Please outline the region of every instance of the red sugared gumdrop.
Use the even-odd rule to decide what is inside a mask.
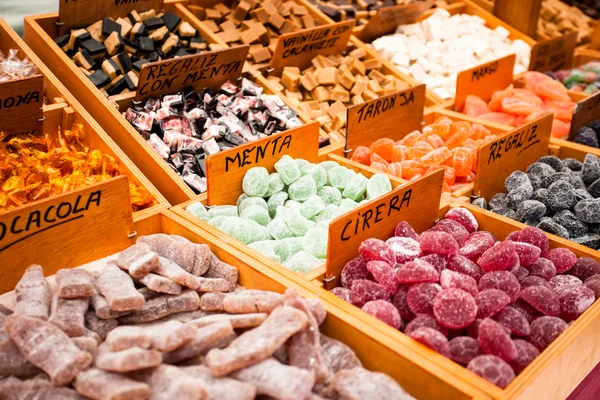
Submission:
[[[408,286],[400,286],[400,287],[396,295],[392,298],[391,303],[395,306],[399,313],[402,318],[409,321],[415,318],[415,316],[410,310],[407,300],[407,292],[409,288]]]
[[[472,213],[468,210],[464,208],[453,208],[446,213],[445,218],[453,220],[459,223],[464,226],[466,230],[470,233],[477,231],[478,227],[478,223],[476,219]]]
[[[595,293],[595,297],[596,299],[600,297],[600,275],[593,275],[593,276],[585,280],[584,286],[590,289]]]
[[[535,346],[525,340],[517,339],[513,341],[517,348],[518,354],[517,358],[510,362],[510,364],[515,372],[518,373],[522,372],[539,354],[539,350]]]
[[[520,233],[520,231],[515,231],[510,233],[506,236],[505,240],[516,241],[518,241],[518,237]]]
[[[395,255],[393,250],[384,241],[373,238],[364,240],[359,247],[359,252],[366,262],[373,261],[384,261],[391,265],[395,265]]]
[[[513,303],[508,306],[513,308],[519,312],[524,315],[530,325],[535,319],[536,319],[544,315],[522,299],[519,299]]]
[[[421,250],[419,242],[415,239],[402,237],[393,237],[386,240],[386,242],[390,248],[394,251],[395,255],[395,261],[399,264],[403,264],[416,258],[421,254]]]
[[[372,275],[368,270],[366,266],[366,261],[361,257],[363,256],[358,256],[347,263],[342,270],[341,275],[341,282],[343,287],[350,289],[353,281],[357,279],[361,279],[372,280],[374,279]]]
[[[519,258],[516,252],[514,243],[510,241],[505,241],[490,248],[483,253],[477,262],[483,270],[487,272],[496,271],[500,271],[512,269],[516,264],[518,267]]]
[[[437,282],[439,279],[439,274],[433,266],[425,261],[416,259],[402,265],[397,271],[397,281],[402,284],[411,284],[429,282]]]
[[[519,282],[526,277],[529,276],[529,270],[528,270],[524,267],[519,266],[519,267],[512,271],[511,271],[515,276]]]
[[[348,302],[351,302],[351,297],[350,293],[351,293],[350,289],[341,287],[335,287],[329,292],[340,298]]]
[[[484,318],[491,317],[505,308],[510,302],[510,297],[504,292],[498,289],[486,289],[477,294],[475,298],[478,308],[477,318]]]
[[[535,276],[540,277],[547,281],[551,280],[555,276],[557,271],[553,262],[546,258],[540,257],[533,264],[528,267],[529,273],[530,271],[530,276]]]
[[[367,264],[367,268],[374,278],[376,282],[380,284],[388,293],[390,297],[396,294],[398,290],[398,284],[396,280],[396,270],[387,263],[383,261],[369,261]]]
[[[435,267],[438,272],[440,272],[447,268],[448,262],[447,257],[442,255],[433,253],[422,257],[419,257],[420,260],[425,261],[429,263]]]
[[[409,336],[413,339],[420,343],[441,354],[447,357],[450,356],[448,339],[442,334],[438,331],[434,329],[425,327],[421,327],[413,331]]]
[[[383,322],[389,325],[395,329],[400,329],[401,325],[401,318],[396,308],[392,304],[387,301],[383,300],[375,300],[366,303],[362,308],[363,311],[369,314]]]
[[[495,271],[484,274],[478,282],[479,290],[481,291],[487,289],[498,289],[507,293],[513,302],[517,299],[521,288],[517,278],[513,274],[508,271]]]
[[[455,239],[448,233],[440,231],[430,231],[422,234],[419,239],[421,250],[428,253],[433,253],[451,256],[457,254],[459,250],[459,247]]]
[[[564,286],[573,285],[582,285],[584,281],[572,275],[565,274],[561,275],[557,275],[550,280],[549,283],[555,293],[558,293],[559,289]]]
[[[351,303],[358,307],[362,307],[366,303],[370,301],[377,300],[388,300],[390,296],[386,290],[378,283],[367,280],[363,280],[359,279],[352,282],[351,291]]]
[[[490,248],[495,244],[495,239],[489,232],[483,231],[472,233],[470,237],[465,242],[460,249],[460,254],[464,256],[473,261],[477,261],[484,252]]]
[[[459,289],[444,289],[434,298],[433,309],[434,315],[437,321],[442,325],[450,329],[460,329],[465,328],[471,324],[475,319],[477,314],[477,306],[474,298],[469,293]]]
[[[477,295],[479,291],[475,279],[467,275],[456,272],[449,270],[443,270],[440,276],[440,284],[443,289],[455,288],[464,290],[473,296]]]
[[[430,231],[442,231],[447,233],[453,236],[457,243],[458,243],[459,247],[463,245],[465,241],[469,238],[470,234],[461,224],[453,220],[449,219],[443,219],[438,221],[435,226],[430,229]]]
[[[433,315],[433,300],[438,293],[442,291],[442,287],[436,283],[420,283],[409,288],[407,294],[407,302],[410,310],[416,315]]]
[[[519,261],[521,266],[528,266],[534,263],[539,257],[541,253],[540,248],[531,244],[522,242],[514,242],[515,247],[515,251],[516,251],[519,257]]]
[[[514,379],[515,374],[510,365],[498,357],[491,355],[482,355],[471,360],[467,366],[467,369],[482,377],[489,382],[501,388],[505,388]]]
[[[406,221],[402,221],[396,226],[395,231],[395,236],[400,237],[405,237],[410,238],[416,240],[418,239],[418,235],[410,225]]]
[[[570,274],[582,280],[582,281],[592,276],[600,273],[600,263],[593,259],[588,257],[580,257],[569,272]]]
[[[461,364],[466,365],[473,359],[478,356],[483,355],[478,342],[476,339],[466,336],[461,336],[452,339],[449,343],[450,349],[450,358],[454,361]]]
[[[520,312],[516,309],[511,307],[506,307],[492,317],[498,323],[509,330],[513,334],[519,336],[528,336],[530,333],[530,325],[526,317]]]
[[[489,318],[484,318],[479,327],[478,341],[481,348],[484,353],[497,356],[507,362],[514,360],[517,356],[517,350],[515,345],[508,334],[502,326],[495,321]]]
[[[553,248],[548,251],[546,258],[551,261],[554,265],[557,273],[561,274],[571,269],[577,262],[577,256],[570,250],[566,248]]]
[[[547,289],[552,289],[552,288],[549,282],[542,278],[538,276],[527,276],[519,281],[520,284],[522,289],[527,287],[534,286],[543,286],[549,288]]]
[[[479,330],[479,327],[482,321],[482,319],[475,319],[472,324],[469,325],[466,330],[469,337],[477,339]]]
[[[567,329],[568,325],[565,321],[557,317],[548,316],[544,316],[537,319],[531,323],[531,332],[528,340],[539,349],[538,350],[542,351],[546,348],[563,332]]]
[[[405,334],[409,335],[417,329],[422,327],[426,327],[434,329],[438,331],[447,337],[448,335],[448,329],[440,325],[433,317],[425,315],[420,315],[408,323],[404,331]]]
[[[457,272],[462,274],[467,275],[473,278],[477,281],[482,277],[483,272],[479,266],[475,263],[466,257],[460,254],[457,254],[449,259],[447,267],[449,270]]]
[[[549,241],[544,231],[536,227],[527,226],[522,230],[518,234],[517,241],[531,244],[541,249],[540,257],[545,257],[548,251],[549,247]]]
[[[546,315],[553,316],[558,316],[560,313],[560,304],[558,296],[551,290],[542,286],[532,286],[521,290],[519,297],[540,312]]]
[[[595,295],[593,291],[587,287],[582,285],[569,285],[561,288],[559,296],[560,306],[561,311],[559,316],[567,322],[570,322],[578,317],[592,305],[595,300]]]

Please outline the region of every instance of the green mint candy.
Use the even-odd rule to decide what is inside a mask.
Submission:
[[[289,156],[284,155],[279,161],[275,163],[274,167],[279,174],[283,182],[287,185],[289,185],[296,181],[301,176],[299,167],[298,166],[294,159]]]
[[[343,197],[356,201],[359,201],[363,199],[367,188],[367,184],[368,180],[365,176],[359,173],[352,177],[344,189],[342,193]]]
[[[262,197],[266,194],[269,187],[269,174],[265,167],[255,167],[248,170],[245,175],[243,179],[242,186],[243,191],[248,195],[254,197]]]
[[[367,183],[367,199],[372,199],[384,194],[388,193],[392,190],[392,186],[387,174],[377,173],[371,177]]]
[[[312,176],[302,176],[288,187],[288,192],[290,199],[302,202],[306,201],[310,197],[315,194],[316,194],[317,190],[316,184]]]

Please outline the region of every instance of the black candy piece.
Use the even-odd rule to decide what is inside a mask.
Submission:
[[[148,37],[138,37],[136,41],[139,50],[142,51],[150,53],[155,51],[154,41]]]
[[[100,88],[110,83],[110,77],[100,69],[98,69],[88,77],[97,88]]]
[[[487,203],[485,199],[486,198],[480,197],[472,201],[472,204],[478,207],[485,209],[487,209]]]
[[[169,30],[169,31],[174,32],[177,28],[181,22],[181,18],[175,14],[169,11],[162,17],[164,24]]]
[[[597,119],[588,124],[589,127],[595,131],[596,131],[596,133],[600,134],[600,119]]]
[[[509,208],[504,208],[502,209],[493,209],[492,212],[506,217],[511,219],[515,219],[516,215],[515,211]]]
[[[107,93],[112,96],[113,95],[119,94],[123,92],[124,90],[128,88],[128,84],[126,80],[126,76],[123,76],[107,89]]]
[[[540,222],[540,220],[534,219],[528,219],[530,220],[525,220],[524,223],[529,226],[537,227],[537,226]]]
[[[537,176],[543,179],[544,178],[556,172],[551,166],[545,163],[539,162],[535,162],[527,167],[526,173],[531,176]]]
[[[93,56],[95,55],[104,53],[106,50],[106,48],[104,44],[97,41],[93,39],[89,39],[81,43],[81,47],[86,50],[89,54]]]
[[[153,51],[147,56],[146,60],[149,62],[154,62],[159,61],[160,57],[159,53],[157,51]]]
[[[582,179],[586,184],[590,184],[600,178],[600,159],[596,156],[591,154],[587,154],[584,159],[582,170]]]
[[[70,34],[66,34],[55,38],[54,41],[58,46],[62,48],[68,44],[70,38]]]
[[[532,219],[539,220],[545,216],[547,210],[546,205],[539,201],[535,200],[526,200],[519,204],[516,211],[516,219],[521,222]]]
[[[600,199],[586,199],[578,202],[574,207],[574,212],[578,219],[586,223],[600,223]]]
[[[505,188],[507,193],[525,184],[530,184],[529,178],[525,172],[519,171],[515,171],[508,176],[505,181]]]
[[[539,162],[544,163],[550,165],[556,172],[560,172],[563,168],[564,166],[561,159],[555,156],[544,156],[537,160],[537,162]]]
[[[569,237],[580,237],[588,232],[588,226],[584,223],[579,220],[570,210],[563,210],[556,213],[552,218],[555,222],[563,226],[569,233]]]
[[[79,49],[80,48],[82,43],[90,39],[91,39],[91,34],[87,31],[76,37],[75,44],[75,50]]]
[[[341,21],[342,14],[339,10],[331,7],[326,6],[322,6],[321,8],[320,6],[321,11],[323,12],[334,21],[339,22]]]
[[[175,57],[180,57],[190,55],[191,53],[187,51],[187,50],[183,48],[179,48],[174,54]]]
[[[140,71],[143,65],[149,63],[149,61],[145,59],[141,59],[133,63],[133,69],[138,72]]]
[[[572,208],[577,202],[573,186],[569,183],[563,180],[559,180],[551,185],[548,189],[548,200],[546,204],[555,212]]]
[[[509,208],[516,209],[520,203],[526,200],[530,199],[533,194],[533,187],[529,181],[507,193],[507,198],[509,202]]]
[[[557,172],[553,174],[548,176],[543,179],[542,178],[541,187],[543,188],[547,188],[551,186],[554,183],[558,181],[563,180],[567,182],[570,182],[570,178],[568,174],[563,172]]]
[[[130,77],[129,75],[124,75],[123,79],[124,79],[126,87],[129,91],[135,91],[137,88],[137,86]]]
[[[542,188],[535,190],[530,199],[538,201],[544,204],[547,204],[548,200],[548,192],[549,192],[547,188]]]
[[[567,158],[562,160],[565,167],[567,167],[573,171],[581,171],[583,164],[582,162],[576,159],[572,158]]]
[[[541,184],[542,180],[540,177],[533,175],[528,175],[532,186],[533,190],[537,190],[537,189],[541,188]]]
[[[116,32],[120,34],[121,32],[121,25],[118,23],[108,18],[104,18],[102,24],[102,35],[106,37],[110,36],[111,33]]]
[[[586,190],[588,189],[576,189],[575,188],[574,193],[578,202],[582,200],[589,199],[593,199],[594,197]]]
[[[489,210],[509,208],[508,207],[508,201],[507,197],[505,193],[496,193],[489,202]]]
[[[556,222],[550,218],[543,218],[537,227],[547,232],[564,238],[569,240],[569,233],[566,228]]]
[[[587,189],[589,193],[592,197],[596,198],[600,197],[600,179],[599,179],[595,181],[590,185],[589,185]]]
[[[143,22],[147,29],[148,30],[154,30],[160,28],[165,25],[163,20],[160,18],[151,18],[144,21]]]
[[[600,247],[600,235],[596,234],[590,234],[575,238],[570,239],[574,242],[593,249],[597,251]]]
[[[584,145],[589,146],[596,148],[599,148],[600,146],[598,138],[596,131],[589,127],[585,126],[578,130],[573,139],[573,142]]]
[[[124,75],[125,74],[133,69],[133,64],[131,58],[125,53],[121,53],[117,55],[117,58],[123,70]]]

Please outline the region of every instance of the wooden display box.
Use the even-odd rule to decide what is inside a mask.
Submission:
[[[402,351],[394,342],[374,328],[365,324],[357,318],[341,310],[330,302],[323,302],[328,314],[326,320],[321,326],[321,333],[343,342],[354,350],[366,369],[386,373],[396,380],[412,395],[419,399],[485,400],[490,399],[467,383],[455,379],[451,374],[428,359],[412,351]],[[268,290],[282,293],[288,288],[296,288],[304,297],[317,297],[314,288],[296,277],[283,276],[275,271],[262,265],[218,238],[199,229],[182,218],[169,211],[163,211],[135,224],[136,236],[122,246],[109,252],[99,249],[100,257],[90,254],[84,255],[80,265],[91,262],[123,250],[134,243],[138,236],[160,233],[182,236],[194,242],[208,245],[219,259],[237,268],[239,272],[239,284],[249,289]],[[10,274],[5,274],[0,299],[0,303],[12,307],[13,292],[8,292],[20,279],[26,266],[16,270],[10,270]],[[42,253],[37,261],[42,267],[46,264],[50,255]],[[52,256],[67,261],[70,256],[67,252]],[[50,276],[63,266],[53,269],[45,268],[45,273]],[[92,268],[99,268],[102,264],[96,263]],[[53,282],[53,276],[49,280]]]

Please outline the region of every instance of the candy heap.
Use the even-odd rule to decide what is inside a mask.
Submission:
[[[37,74],[38,70],[36,66],[29,61],[27,57],[21,60],[17,57],[18,50],[10,49],[9,54],[5,56],[0,50],[0,82],[5,82],[19,79]]]
[[[293,159],[286,154],[275,165],[276,172],[269,174],[265,168],[257,167],[249,169],[243,179],[243,193],[235,206],[214,206],[207,211],[201,203],[191,204],[186,210],[217,228],[293,271],[306,273],[323,264],[327,255],[328,225],[335,218],[364,202],[377,197],[392,190],[391,182],[385,174],[375,174],[369,179],[362,175],[333,161],[326,161],[319,164],[313,164],[301,159]]]
[[[553,38],[560,37],[570,32],[578,31],[578,43],[584,40],[588,41],[593,30],[593,20],[576,7],[569,6],[560,0],[543,0],[536,32],[538,36]]]
[[[554,114],[552,129],[552,136],[562,138],[568,135],[573,113],[576,103],[572,101],[565,86],[546,75],[535,71],[529,71],[524,74],[525,88],[516,88],[511,85],[504,90],[498,91],[492,95],[491,100],[487,103],[477,96],[473,95],[468,95],[462,112],[467,115],[495,123],[517,127],[535,120],[550,112]]]
[[[600,18],[600,0],[565,0],[564,2],[568,4],[572,5],[582,10],[586,14],[592,18],[596,19]]]
[[[55,39],[55,43],[71,57],[79,68],[93,83],[98,88],[105,89],[110,96],[124,92],[136,91],[139,72],[144,64],[151,62],[198,53],[207,49],[207,44],[204,39],[197,37],[199,32],[190,24],[184,21],[177,15],[171,12],[163,13],[152,9],[141,12],[132,11],[126,17],[117,19],[105,18],[96,22],[84,29],[76,29]],[[211,50],[220,49],[211,44]]]
[[[261,139],[273,134],[302,125],[297,113],[291,109],[277,96],[262,93],[263,88],[244,78],[239,86],[231,82],[227,82],[215,93],[208,89],[198,93],[190,88],[182,92],[157,98],[150,98],[143,104],[136,104],[124,113],[125,118],[137,129],[147,142],[183,179],[197,194],[206,191],[205,168],[205,159],[210,155],[249,142]]]
[[[372,143],[369,148],[362,146],[357,147],[352,156],[352,160],[407,180],[413,180],[430,173],[440,168],[444,168],[444,181],[443,190],[447,192],[456,191],[466,184],[474,181],[476,171],[478,150],[479,146],[489,142],[496,137],[492,133],[480,124],[464,122],[454,122],[446,117],[441,117],[433,124],[423,128],[423,132],[415,131],[398,141],[386,138],[379,139]]]
[[[123,172],[117,160],[112,156],[85,146],[81,141],[86,136],[83,125],[75,123],[71,129],[63,132],[46,133],[41,136],[6,135],[0,132],[0,204],[0,211],[5,211],[38,200],[77,189],[121,175]],[[154,204],[154,196],[143,187],[130,184],[131,201],[133,212],[150,207]]]
[[[600,141],[599,137],[600,133],[600,119],[591,122],[588,125],[581,128],[577,131],[573,139],[573,142],[597,148],[600,148]]]
[[[546,73],[551,77],[558,80],[566,86],[569,90],[588,93],[592,94],[597,93],[600,89],[600,61],[592,61],[573,69],[567,70],[562,70],[552,73]]]
[[[341,274],[341,287],[333,288],[332,293],[458,363],[503,389],[567,328],[568,324],[584,312],[600,294],[600,263],[588,257],[579,258],[567,248],[549,248],[549,240],[541,229],[530,227],[512,233],[499,243],[492,233],[478,230],[478,222],[468,210],[456,207],[432,228],[418,235],[407,222],[402,222],[396,227],[395,236],[387,240],[367,239],[359,247],[360,255],[346,264]]]
[[[505,179],[506,193],[498,193],[489,200],[489,205],[483,198],[476,200],[474,204],[499,214],[519,221],[594,249],[600,249],[600,189],[600,157],[587,153],[583,163],[573,158],[562,160],[554,156],[544,156],[526,168],[526,172],[515,171]]]
[[[379,396],[402,400],[413,399],[388,375],[366,371],[351,349],[344,344],[319,333],[319,326],[326,318],[326,310],[317,299],[304,299],[292,288],[284,294],[259,290],[247,290],[237,286],[238,270],[220,261],[207,246],[194,244],[182,237],[157,234],[139,238],[137,243],[106,264],[101,272],[91,272],[85,269],[61,269],[56,274],[56,290],[52,289],[39,265],[29,266],[15,289],[14,311],[0,307],[0,375],[8,378],[0,380],[0,393],[16,398],[78,399],[80,395],[90,399],[225,399],[250,400],[260,396],[289,400],[338,396],[348,399],[375,399]]]
[[[425,83],[430,90],[442,99],[449,99],[455,97],[457,73],[476,66],[485,62],[494,60],[512,53],[516,53],[515,75],[527,71],[531,49],[529,45],[520,39],[513,41],[509,39],[510,32],[505,28],[498,26],[493,30],[485,26],[485,20],[476,15],[458,14],[451,16],[447,10],[437,8],[430,17],[418,23],[398,26],[395,34],[381,37],[372,43],[373,47],[394,64],[399,67],[400,71],[410,76],[420,83]]]

